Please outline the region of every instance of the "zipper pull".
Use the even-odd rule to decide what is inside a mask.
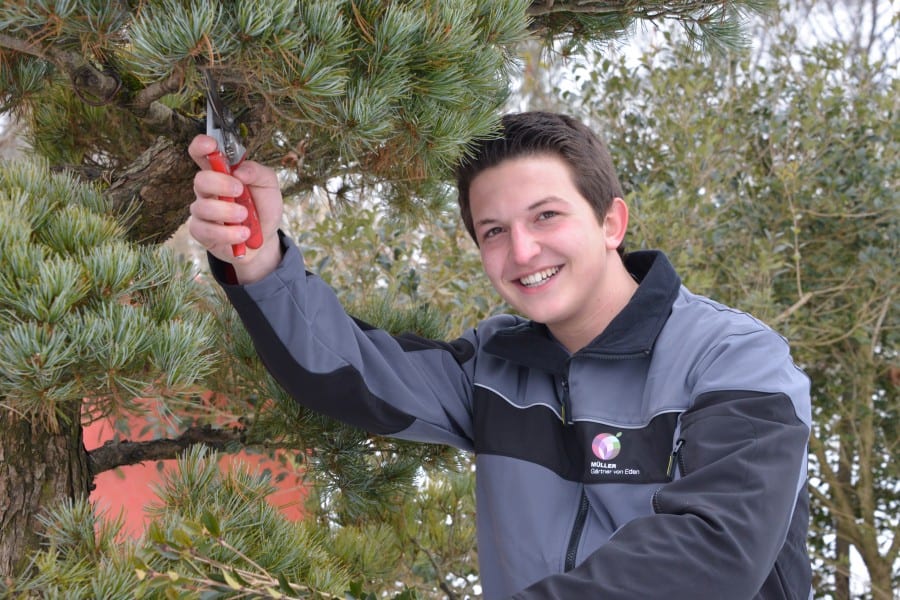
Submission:
[[[679,438],[676,442],[676,444],[669,458],[669,459],[666,471],[666,478],[671,481],[674,475],[675,466],[676,466],[679,455],[685,442],[684,438]]]
[[[573,424],[570,422],[571,402],[569,392],[569,383],[567,378],[563,377],[561,381],[561,385],[563,392],[563,397],[561,403],[561,415],[563,423],[567,425]]]

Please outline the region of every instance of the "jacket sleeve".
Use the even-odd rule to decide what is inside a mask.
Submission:
[[[760,334],[736,337],[709,352],[695,374],[693,406],[682,414],[679,437],[683,442],[678,459],[680,477],[660,487],[653,497],[653,514],[632,520],[617,530],[607,543],[568,573],[547,577],[514,596],[518,600],[589,597],[600,599],[664,598],[670,600],[705,598],[750,599],[774,584],[783,590],[774,597],[809,598],[809,563],[805,549],[808,514],[806,504],[806,464],[810,419],[808,380],[791,362],[786,342],[768,329]]]
[[[348,316],[329,287],[318,277],[306,271],[301,254],[290,238],[282,236],[283,259],[277,269],[263,280],[245,286],[229,284],[230,266],[210,257],[211,272],[224,290],[252,338],[261,360],[283,388],[297,401],[312,409],[374,433],[421,441],[450,444],[462,449],[472,449],[470,361],[474,355],[475,333],[450,343],[429,340],[411,335],[393,336]]]

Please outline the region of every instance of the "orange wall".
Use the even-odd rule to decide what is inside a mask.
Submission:
[[[125,518],[124,534],[136,537],[143,532],[148,522],[144,506],[157,500],[153,487],[161,483],[161,473],[157,466],[157,461],[124,467],[99,474],[95,480],[96,487],[90,497],[99,511],[106,511],[109,516],[115,516],[122,512]],[[282,481],[273,484],[279,489],[268,498],[269,503],[281,509],[288,519],[298,519],[301,515],[305,493],[294,474],[289,473]],[[286,470],[279,462],[259,455],[242,452],[234,455],[221,455],[219,461],[221,468],[228,469],[237,460],[252,469],[270,469],[273,479]],[[99,421],[87,426],[84,432],[84,444],[89,451],[114,438],[114,431],[110,421]],[[139,432],[144,424],[138,416],[129,419],[130,432]],[[176,460],[162,461],[164,471],[176,468]],[[133,441],[141,441],[137,435],[128,437]]]

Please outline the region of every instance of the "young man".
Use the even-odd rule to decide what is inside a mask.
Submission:
[[[236,172],[237,179],[203,169],[196,177],[190,231],[210,252],[212,269],[253,336],[261,359],[298,402],[374,433],[452,445],[476,453],[479,556],[485,598],[549,599],[553,598],[794,599],[811,597],[810,566],[805,545],[808,522],[806,450],[811,421],[808,380],[792,363],[786,341],[754,318],[687,291],[663,254],[649,251],[620,255],[629,215],[607,149],[587,127],[561,114],[525,113],[504,117],[502,138],[483,142],[457,172],[462,216],[480,251],[485,271],[497,291],[521,316],[492,316],[450,343],[389,335],[347,316],[326,284],[306,270],[298,247],[277,231],[282,205],[274,172],[250,162]],[[243,221],[243,208],[217,198],[236,195],[242,184],[251,186],[265,234],[264,247],[240,260],[232,259],[229,245],[244,240],[243,228],[223,224]],[[213,143],[202,135],[191,144],[190,153],[203,168]]]

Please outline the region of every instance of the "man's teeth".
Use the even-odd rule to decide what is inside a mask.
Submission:
[[[534,273],[520,279],[520,282],[527,287],[531,287],[539,285],[554,275],[559,271],[559,267],[555,267]]]

